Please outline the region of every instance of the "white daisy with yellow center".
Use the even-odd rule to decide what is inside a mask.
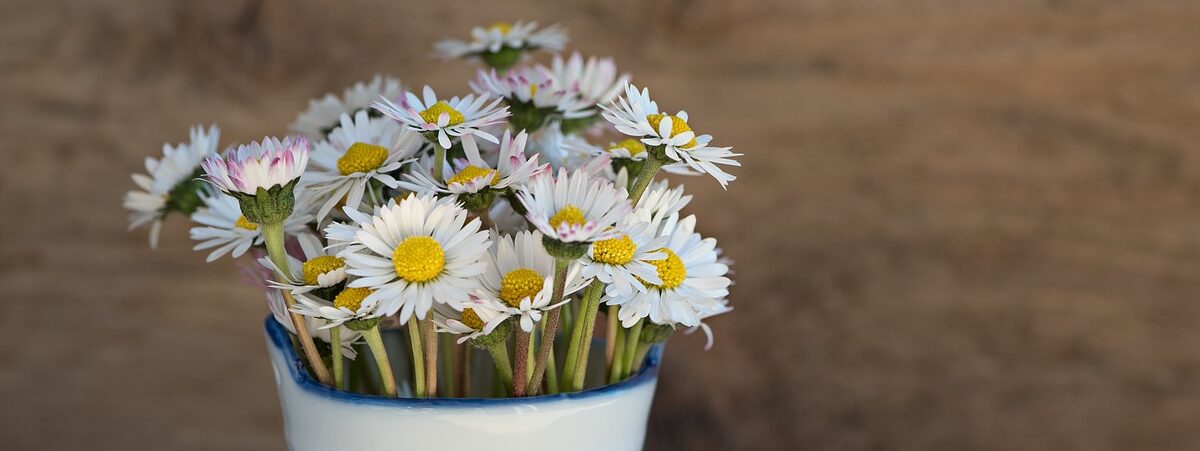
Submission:
[[[619,232],[611,226],[632,212],[626,190],[615,186],[609,181],[593,177],[581,169],[569,174],[565,169],[560,169],[556,177],[552,177],[548,174],[536,178],[519,192],[518,196],[527,212],[526,219],[546,236],[563,243],[587,243],[619,236]]]
[[[661,235],[671,232],[679,218],[678,213],[689,204],[693,196],[685,194],[683,184],[672,188],[666,180],[660,180],[652,183],[639,201],[631,216],[626,219],[630,222],[648,224],[650,233],[654,235]]]
[[[610,102],[619,94],[630,78],[629,74],[619,73],[612,58],[604,58],[590,57],[585,61],[579,53],[573,53],[568,59],[564,60],[561,55],[555,55],[550,69],[552,76],[574,96],[592,107]]]
[[[585,287],[591,280],[582,278],[579,262],[573,262],[568,268],[563,301],[555,304],[550,304],[552,296],[555,260],[545,249],[542,243],[542,233],[536,232],[520,232],[507,236],[500,236],[494,233],[492,237],[493,245],[485,257],[487,268],[480,277],[479,297],[497,300],[505,305],[511,313],[520,317],[521,328],[527,332],[531,332],[535,323],[540,321],[543,313],[565,304],[568,300],[567,296]]]
[[[339,326],[349,321],[372,319],[383,316],[379,308],[379,298],[369,298],[373,291],[369,288],[359,288],[347,287],[339,292],[331,302],[312,296],[310,292],[294,296],[297,302],[291,310],[300,315],[324,320],[324,324],[317,326],[322,329],[327,329]]]
[[[467,136],[462,139],[466,159],[455,162],[453,166],[443,171],[444,180],[435,181],[428,167],[405,175],[405,181],[400,182],[399,188],[421,194],[428,193],[474,194],[487,190],[504,190],[517,184],[524,183],[537,176],[550,170],[548,164],[539,164],[539,156],[535,154],[530,158],[526,158],[525,151],[528,135],[523,131],[512,137],[510,131],[506,129],[500,143],[498,162],[493,165],[484,160],[473,137]]]
[[[606,284],[606,292],[611,296],[629,296],[635,291],[644,291],[648,288],[642,281],[654,284],[662,284],[655,267],[651,262],[666,258],[665,254],[657,251],[666,245],[667,237],[654,235],[648,223],[637,223],[618,226],[620,236],[594,242],[581,260],[583,268],[582,273],[584,278],[595,278]]]
[[[419,134],[403,128],[390,119],[369,117],[366,111],[360,111],[352,118],[346,114],[341,115],[339,127],[331,132],[328,139],[317,144],[310,158],[311,167],[302,177],[297,192],[301,206],[314,204],[318,221],[324,221],[338,204],[359,208],[366,198],[372,206],[387,203],[383,196],[382,187],[396,188],[399,183],[390,173],[396,171],[421,149],[424,141]]]
[[[461,305],[478,285],[476,278],[486,270],[486,264],[482,259],[489,246],[488,232],[480,230],[480,222],[477,218],[467,222],[468,212],[448,198],[439,200],[431,195],[410,195],[397,203],[392,201],[369,216],[346,208],[357,228],[352,243],[338,255],[347,262],[347,274],[358,277],[347,285],[352,288],[371,288],[370,302],[378,301],[381,315],[398,314],[402,324],[414,316],[424,319],[435,301],[453,306]]]
[[[472,296],[469,300],[463,303],[461,311],[457,311],[447,306],[434,306],[434,320],[440,332],[462,335],[457,340],[458,344],[492,333],[495,329],[512,315],[512,311],[502,303],[496,300]]]
[[[199,126],[193,126],[190,131],[190,143],[174,145],[164,144],[162,159],[148,157],[145,161],[146,174],[133,174],[132,179],[139,189],[127,192],[123,202],[124,208],[130,210],[129,225],[130,230],[150,225],[149,241],[152,248],[157,246],[163,219],[173,211],[191,215],[197,206],[198,185],[194,183],[202,162],[208,157],[216,153],[220,132],[214,124],[206,130]]]
[[[462,98],[454,97],[447,100],[439,100],[433,89],[425,85],[422,98],[410,92],[406,92],[399,105],[388,99],[380,99],[371,106],[383,114],[402,123],[409,129],[423,133],[432,141],[447,149],[453,144],[452,137],[456,139],[472,134],[494,143],[499,142],[496,137],[480,128],[504,121],[509,115],[508,107],[500,105],[502,99],[496,97],[488,104],[489,97],[485,95],[477,97],[469,95]]]
[[[664,325],[694,327],[699,326],[702,316],[728,295],[728,288],[731,282],[726,276],[729,267],[717,261],[716,242],[713,238],[704,238],[694,232],[695,216],[689,216],[675,222],[676,226],[665,235],[668,239],[667,244],[657,251],[666,257],[648,262],[655,267],[660,282],[642,281],[647,289],[634,292],[627,296],[610,296],[607,303],[620,306],[619,318],[625,327],[630,327],[639,320],[647,318],[654,323]]]
[[[511,107],[514,103],[525,104],[546,111],[554,117],[570,119],[592,116],[596,113],[592,108],[596,104],[587,102],[572,92],[569,85],[564,84],[554,77],[550,69],[544,66],[538,65],[531,67],[521,67],[500,73],[495,70],[488,71],[480,70],[475,79],[468,84],[477,94],[505,98]]]
[[[296,332],[282,295],[279,291],[269,289],[266,293],[268,306],[275,321],[285,328],[295,336]],[[328,321],[322,318],[311,316],[304,316],[309,334],[315,339],[327,343],[331,343],[330,328]],[[343,329],[340,336],[341,344],[341,352],[344,357],[352,359],[356,358],[356,352],[353,346],[362,337],[361,333],[347,329]],[[323,303],[331,306],[333,303],[312,299],[305,299],[316,304]]]
[[[286,186],[299,178],[306,168],[310,153],[308,140],[302,136],[282,138],[265,137],[260,141],[242,145],[226,151],[224,156],[218,155],[210,155],[201,165],[205,172],[204,178],[213,185],[223,191],[255,196],[258,190],[270,190],[275,187]]]
[[[334,287],[346,280],[346,266],[344,260],[329,252],[323,245],[318,237],[306,231],[296,235],[296,239],[299,244],[303,254],[303,261],[288,255],[290,272],[286,281],[269,280],[268,285],[273,288],[289,290],[294,294],[306,293],[317,289]],[[275,274],[284,274],[269,257],[264,256],[258,260],[260,264],[269,269]]]
[[[471,41],[451,39],[444,40],[435,44],[435,55],[445,59],[449,59],[478,56],[483,53],[497,53],[504,49],[521,50],[533,50],[542,49],[554,52],[561,51],[566,45],[567,39],[566,30],[556,24],[538,30],[536,22],[527,22],[520,21],[513,23],[496,22],[487,26],[476,26],[471,31]]]
[[[223,193],[206,190],[201,193],[202,206],[191,215],[191,219],[201,226],[190,228],[190,238],[199,242],[192,248],[197,251],[215,248],[206,258],[206,262],[211,262],[228,253],[234,258],[240,257],[253,246],[263,244],[264,240],[260,228],[242,216],[239,202],[233,197]],[[312,216],[301,214],[292,214],[284,223],[284,231],[290,235],[307,230],[307,223],[313,220]]]
[[[686,112],[680,111],[673,115],[660,112],[656,103],[650,99],[648,89],[638,90],[636,86],[629,84],[625,86],[625,95],[606,105],[600,105],[604,111],[603,117],[615,126],[620,133],[637,138],[648,147],[661,147],[665,158],[671,161],[682,163],[701,173],[709,174],[724,187],[737,178],[721,169],[716,165],[741,166],[734,158],[742,155],[732,152],[729,147],[721,148],[708,146],[712,139],[711,135],[697,135],[688,124],[688,116]]]
[[[358,82],[344,90],[340,97],[330,93],[318,99],[311,99],[307,109],[300,113],[290,127],[292,131],[302,134],[314,141],[323,140],[330,131],[338,126],[340,116],[346,114],[353,115],[360,111],[368,111],[371,103],[382,97],[393,101],[403,95],[404,89],[399,79],[381,75],[377,75],[368,82]]]

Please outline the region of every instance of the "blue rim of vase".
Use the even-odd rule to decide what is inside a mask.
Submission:
[[[394,398],[343,391],[324,385],[310,376],[303,361],[292,346],[291,333],[276,321],[273,316],[267,315],[265,322],[265,331],[272,345],[281,352],[287,364],[288,370],[295,383],[304,391],[337,401],[352,403],[399,407],[476,407],[538,404],[595,398],[615,395],[639,386],[656,381],[659,372],[663,347],[661,344],[652,346],[646,357],[645,363],[636,374],[623,381],[577,392],[517,398]]]

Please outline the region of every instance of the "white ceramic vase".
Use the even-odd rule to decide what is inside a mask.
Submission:
[[[334,390],[311,378],[293,347],[288,331],[268,316],[266,323],[267,343],[281,401],[286,441],[291,451],[406,451],[443,450],[534,451],[636,451],[642,448],[657,380],[661,347],[653,348],[639,373],[620,383],[574,393],[510,399],[486,398],[388,398]]]

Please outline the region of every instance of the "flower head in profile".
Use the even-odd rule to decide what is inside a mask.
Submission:
[[[694,232],[695,216],[689,216],[675,222],[675,226],[664,235],[669,239],[665,246],[657,250],[664,258],[648,261],[655,267],[660,283],[641,281],[648,289],[635,291],[626,296],[610,296],[607,302],[611,305],[620,305],[619,318],[625,327],[630,327],[639,320],[646,318],[658,325],[695,327],[700,325],[702,317],[718,308],[728,294],[729,280],[726,276],[729,267],[717,261],[716,242],[713,238],[704,238]]]
[[[536,232],[519,232],[505,237],[493,233],[491,250],[486,254],[487,269],[480,277],[480,287],[475,293],[479,298],[498,300],[519,318],[522,330],[530,332],[536,322],[540,321],[543,313],[563,305],[568,301],[551,304],[555,263],[555,258],[550,255],[542,244],[542,233]],[[568,269],[563,296],[579,291],[591,281],[580,277],[581,270],[578,262],[572,262]]]
[[[294,186],[306,167],[309,157],[309,148],[307,139],[301,136],[282,139],[267,137],[260,142],[253,142],[227,151],[225,156],[214,155],[207,158],[202,164],[205,174],[204,178],[215,187],[236,198],[240,205],[242,214],[251,222],[262,225],[280,223],[290,216],[294,208]]]
[[[523,130],[514,137],[506,129],[501,140],[497,164],[493,166],[483,159],[476,142],[472,137],[464,137],[463,144],[465,159],[456,161],[450,169],[442,172],[444,180],[435,180],[429,168],[414,171],[405,176],[406,181],[400,182],[399,187],[406,190],[419,193],[450,193],[460,196],[460,201],[470,204],[463,196],[516,187],[527,182],[536,176],[549,171],[549,165],[539,164],[538,154],[527,159],[525,152],[528,135]]]
[[[570,173],[561,168],[555,178],[548,174],[536,178],[517,195],[527,212],[526,219],[548,238],[563,243],[585,243],[617,237],[621,234],[611,226],[631,212],[626,190],[615,186],[609,181],[596,178],[581,170]]]
[[[314,204],[318,221],[323,221],[339,203],[358,209],[364,198],[372,199],[373,206],[385,203],[380,185],[395,189],[399,182],[391,175],[420,150],[424,141],[418,134],[400,126],[390,119],[369,117],[366,111],[360,111],[352,118],[344,113],[340,120],[340,126],[331,132],[328,139],[317,143],[311,157],[311,167],[303,174],[298,190],[298,195],[303,205]]]
[[[491,142],[498,142],[496,137],[480,128],[502,122],[509,114],[508,107],[499,105],[502,99],[496,97],[488,104],[489,97],[485,95],[477,97],[471,94],[462,98],[456,97],[441,101],[432,88],[425,85],[422,97],[418,97],[411,92],[407,92],[399,105],[387,99],[381,99],[372,106],[383,114],[398,121],[410,129],[423,133],[430,141],[448,149],[453,143],[451,139],[473,134]]]
[[[267,283],[270,288],[288,290],[297,295],[314,291],[324,294],[334,294],[347,279],[345,261],[324,247],[318,237],[305,230],[295,234],[302,253],[303,261],[292,256],[288,255],[290,273],[286,275],[286,280],[269,280]],[[257,261],[274,274],[285,274],[269,257],[265,256]]]
[[[283,295],[278,290],[268,290],[266,293],[268,305],[274,320],[294,335],[296,334],[294,325],[289,314]],[[331,343],[331,338],[329,329],[332,328],[328,321],[318,316],[304,316],[307,325],[307,329],[312,337],[325,343]],[[342,330],[341,335],[342,355],[347,358],[354,359],[356,355],[354,344],[362,338],[361,333],[353,330]],[[312,302],[333,305],[328,302],[310,299],[305,299]]]
[[[434,320],[438,327],[438,331],[453,334],[460,335],[456,342],[460,344],[490,334],[506,320],[512,316],[512,311],[499,301],[472,296],[469,300],[463,303],[461,312],[452,309],[447,306],[435,306],[435,313]]]
[[[368,82],[358,82],[345,89],[340,97],[330,93],[318,99],[311,99],[308,106],[289,127],[293,131],[299,133],[314,141],[325,139],[327,134],[339,126],[339,118],[345,114],[353,116],[360,111],[369,111],[371,103],[380,98],[395,100],[405,93],[399,79],[377,75]]]
[[[318,298],[309,293],[295,295],[296,303],[291,310],[300,315],[324,320],[324,324],[318,327],[326,329],[343,325],[347,325],[348,329],[357,331],[371,328],[355,327],[355,322],[374,326],[383,315],[379,310],[379,298],[369,298],[373,290],[366,288],[358,288],[346,287],[336,294],[332,302]]]
[[[551,73],[551,69],[538,65],[531,67],[522,67],[499,73],[494,68],[490,71],[479,71],[477,78],[470,83],[471,88],[478,94],[504,98],[512,114],[509,119],[515,129],[533,131],[541,128],[548,119],[576,119],[595,115],[594,103],[589,103],[573,93]]]
[[[543,50],[555,52],[562,50],[566,46],[567,38],[566,30],[556,24],[538,30],[537,22],[525,22],[519,21],[514,23],[497,22],[485,27],[474,27],[471,31],[471,41],[448,39],[435,43],[435,55],[445,59],[466,58],[481,58],[490,66],[499,69],[506,69],[519,61],[524,51]]]
[[[636,138],[659,158],[685,164],[698,172],[710,175],[724,187],[737,178],[721,169],[716,165],[741,166],[734,157],[741,156],[730,149],[709,146],[712,139],[711,135],[697,135],[689,126],[687,112],[680,111],[673,115],[660,113],[656,102],[651,100],[647,89],[638,90],[636,86],[630,84],[625,86],[625,95],[606,105],[602,105],[603,117],[615,126],[621,133]]]
[[[338,255],[346,261],[347,274],[356,278],[348,283],[348,288],[368,288],[372,291],[364,302],[379,303],[379,312],[384,315],[398,314],[402,324],[412,317],[425,318],[435,301],[457,306],[469,299],[469,294],[479,285],[476,279],[487,266],[481,259],[489,247],[488,232],[480,230],[481,224],[477,218],[467,222],[467,212],[449,198],[439,200],[431,195],[410,195],[397,203],[393,202],[378,209],[373,216],[347,208],[346,212],[354,222],[355,240]]]
[[[201,195],[202,206],[192,214],[191,219],[199,225],[190,229],[190,238],[199,242],[192,248],[197,251],[213,249],[206,258],[206,262],[212,262],[227,254],[234,258],[240,257],[252,247],[264,244],[264,238],[259,224],[252,222],[242,215],[238,200],[227,194],[205,190]],[[307,223],[314,218],[307,215],[291,215],[284,223],[284,231],[289,234],[295,234],[307,230]]]
[[[604,58],[590,57],[585,61],[579,53],[573,53],[569,58],[564,60],[561,55],[555,55],[552,61],[551,74],[567,91],[571,95],[592,107],[611,102],[628,82],[630,78],[629,74],[619,73],[612,58]]]
[[[149,157],[145,160],[146,174],[133,174],[132,178],[138,189],[127,192],[124,198],[124,207],[130,211],[129,230],[146,226],[150,227],[149,241],[152,248],[157,246],[163,219],[173,211],[190,216],[200,205],[200,192],[203,186],[197,179],[200,175],[200,166],[204,159],[215,153],[220,132],[214,124],[206,130],[198,125],[190,129],[190,142],[174,145],[164,144],[161,160]]]

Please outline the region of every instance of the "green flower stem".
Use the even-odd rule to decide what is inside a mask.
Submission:
[[[387,354],[379,332],[377,325],[362,333],[369,347],[378,367],[384,388],[384,394],[388,397],[396,397],[397,393],[395,381]]]
[[[530,393],[536,393],[542,384],[543,377],[547,366],[548,360],[553,358],[551,350],[557,331],[562,306],[549,312],[545,327],[541,335],[540,349],[538,353],[535,366],[526,391]],[[563,299],[567,274],[572,260],[561,258],[556,258],[553,290],[550,302],[551,305],[560,303]]]
[[[507,344],[504,340],[500,340],[487,348],[488,351],[492,358],[497,374],[506,394],[511,393],[511,389],[515,387],[513,381],[513,376],[514,372],[508,355]]]
[[[317,350],[304,318],[292,311],[295,301],[289,290],[281,290],[292,322],[303,351],[310,366],[316,377],[322,384],[331,385],[333,381]],[[263,236],[269,257],[281,272],[277,277],[282,281],[290,282],[291,276],[287,255],[283,245],[285,239],[282,221],[272,224],[259,224]]]
[[[604,290],[605,285],[598,280],[594,280],[585,292],[582,299],[578,316],[571,334],[571,340],[567,352],[564,373],[561,383],[564,391],[575,391],[582,390],[590,351],[591,339],[595,325],[596,316],[598,315],[599,301],[601,294]]]
[[[435,181],[442,182],[443,180],[444,165],[446,160],[446,149],[441,146],[436,140],[433,141],[434,151],[434,161],[433,172],[432,174]]]
[[[637,347],[634,358],[633,368],[632,366],[631,374],[636,374],[643,366],[647,353],[652,345],[649,343],[642,342],[637,345]]]
[[[619,306],[611,305],[608,308],[606,317],[607,323],[607,329],[605,345],[605,352],[607,369],[613,367],[613,362],[619,327],[619,322],[618,318],[619,310]]]
[[[339,325],[329,329],[331,341],[331,352],[332,368],[334,382],[334,386],[339,390],[346,390],[343,364],[344,357],[341,352],[342,345],[341,334],[341,326]]]
[[[550,357],[547,361],[545,376],[546,382],[546,393],[551,395],[559,393],[559,384],[558,375],[556,367],[556,362],[554,356],[553,345],[551,349]]]
[[[635,323],[630,329],[626,338],[624,355],[625,359],[621,366],[622,370],[621,379],[627,378],[631,375],[637,346],[638,346],[645,319],[642,319]]]
[[[521,397],[525,395],[526,389],[525,380],[527,372],[528,355],[530,343],[530,333],[525,331],[518,326],[515,331],[515,341],[514,352],[516,360],[515,370],[513,374],[515,381],[512,385],[514,396]]]
[[[644,165],[638,175],[637,181],[630,192],[630,198],[631,202],[635,207],[661,167],[666,163],[665,159],[658,157],[651,153],[645,161]]]
[[[438,392],[437,387],[438,378],[437,374],[438,366],[438,346],[436,329],[432,319],[432,314],[428,314],[427,318],[420,320],[420,328],[422,335],[422,343],[424,346],[424,366],[426,382],[426,397],[437,397]]]
[[[414,397],[426,397],[424,361],[422,350],[423,350],[421,336],[418,325],[416,320],[410,319],[406,326],[410,341],[410,348],[412,355],[412,363],[414,387]]]
[[[624,360],[624,354],[625,346],[624,346],[626,331],[624,328],[618,328],[615,335],[614,344],[614,355],[609,370],[609,384],[619,382],[621,374],[621,365]],[[610,321],[615,320],[615,318],[610,318]]]

